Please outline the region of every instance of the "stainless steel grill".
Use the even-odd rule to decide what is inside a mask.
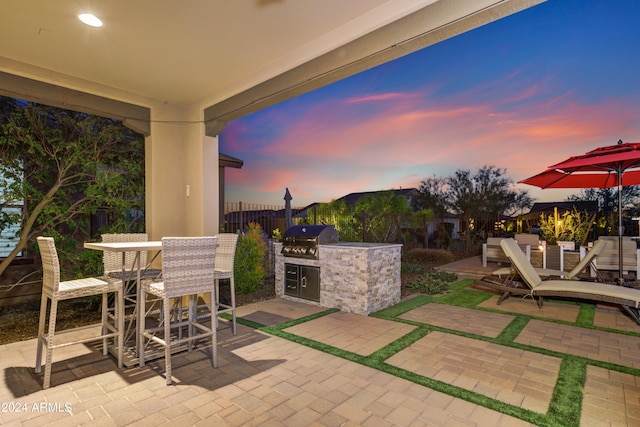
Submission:
[[[290,257],[312,259],[318,259],[319,255],[319,245],[337,243],[338,241],[338,235],[337,231],[333,225],[300,225],[289,227],[285,232],[283,238],[283,245],[281,253],[285,256]]]

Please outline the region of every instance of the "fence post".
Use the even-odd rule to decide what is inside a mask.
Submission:
[[[243,228],[244,221],[243,216],[243,209],[242,202],[239,202],[239,231],[242,232]]]
[[[363,210],[362,213],[362,242],[366,242],[366,210]]]
[[[422,219],[424,231],[424,247],[425,249],[428,248],[428,230],[426,218],[426,214],[422,214]]]

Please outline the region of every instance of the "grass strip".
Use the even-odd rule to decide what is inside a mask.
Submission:
[[[594,326],[595,310],[595,304],[586,304],[582,303],[580,306],[580,310],[577,318],[575,322],[576,326],[591,328]]]
[[[587,363],[583,358],[575,357],[568,355],[563,358],[556,383],[547,414],[550,421],[553,421],[554,425],[566,427],[578,427],[580,424],[582,400],[583,400],[583,391],[586,380],[586,369]]]
[[[469,279],[463,279],[453,283],[449,285],[449,288],[453,291],[457,291],[461,290],[470,286],[474,283],[473,279],[467,278]]]
[[[433,301],[433,297],[425,295],[419,295],[419,296],[406,300],[395,305],[378,311],[369,315],[372,317],[394,320],[393,319],[407,312],[424,305]]]
[[[271,326],[265,326],[260,329],[266,332],[281,330],[292,327],[296,325],[310,321],[330,314],[335,313],[341,310],[333,308],[324,311],[289,321],[275,325]]]
[[[283,329],[321,317],[339,311],[338,309],[330,309],[322,312],[311,315],[276,325],[272,326],[266,325],[238,316],[236,319],[237,323],[244,325],[253,329],[267,331],[271,328],[276,328]],[[229,321],[232,321],[232,316],[228,313],[225,313],[218,315],[222,318]]]
[[[507,325],[494,341],[497,343],[503,345],[510,346],[519,335],[526,326],[530,320],[529,316],[518,315],[520,316],[515,316],[514,320]]]
[[[436,298],[436,302],[464,308],[474,308],[492,296],[492,294],[482,291],[463,288],[463,289],[453,292],[445,294]]]
[[[397,339],[368,356],[369,363],[376,366],[380,363],[382,363],[392,356],[407,348],[425,336],[432,331],[432,328],[422,325],[424,326],[419,326],[415,329],[407,334]]]
[[[238,323],[251,328],[254,329],[259,329],[265,326],[265,325],[252,321],[248,319],[245,319],[241,317],[237,317],[236,321]],[[231,316],[228,317],[230,318],[225,320],[227,320],[231,321]]]

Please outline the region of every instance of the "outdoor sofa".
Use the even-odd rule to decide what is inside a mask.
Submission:
[[[482,246],[482,263],[483,267],[487,267],[487,262],[507,263],[509,261],[502,248],[499,243],[504,239],[499,237],[489,237],[486,242]]]
[[[619,249],[618,236],[602,236],[597,239],[605,242],[605,247],[601,254],[596,259],[595,266],[600,271],[619,271]],[[636,276],[640,270],[640,252],[635,241],[628,236],[622,236],[622,242],[623,246],[622,250],[623,256],[623,275],[627,275],[631,271],[635,272]]]
[[[521,247],[529,260],[531,259],[531,254],[537,252],[541,252],[542,262],[542,267],[546,269],[546,241],[539,241],[539,236],[536,234],[521,233],[514,235],[514,238]],[[499,237],[489,237],[482,247],[482,266],[487,268],[488,262],[505,263],[509,263],[508,257],[505,254],[501,246],[501,241],[507,238]]]

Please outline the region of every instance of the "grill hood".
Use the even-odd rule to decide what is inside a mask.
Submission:
[[[338,242],[338,235],[337,231],[333,225],[297,225],[288,228],[284,233],[285,243],[288,237],[318,237],[317,244],[329,244]]]
[[[286,256],[293,257],[314,259],[318,259],[319,254],[318,245],[338,243],[338,235],[337,231],[333,225],[296,225],[288,228],[285,232],[283,238],[283,245],[281,253]]]

